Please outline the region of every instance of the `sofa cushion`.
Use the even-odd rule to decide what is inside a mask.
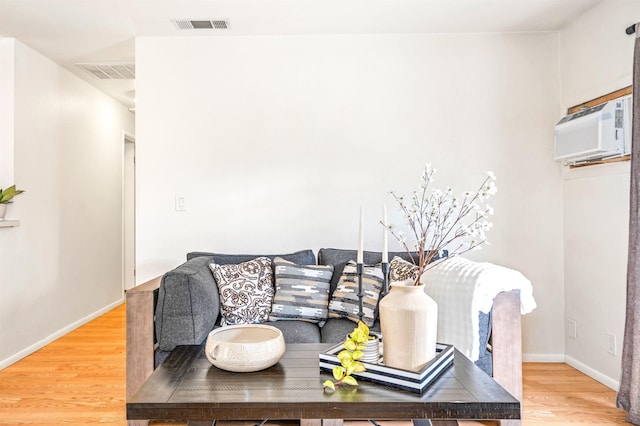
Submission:
[[[218,289],[208,266],[209,258],[200,257],[191,260],[164,274],[159,288],[155,316],[155,322],[156,334],[160,350],[171,351],[178,345],[189,345],[200,344],[207,336],[209,332],[214,326],[219,314],[219,300]]]
[[[271,259],[264,257],[260,257],[243,263],[222,265],[215,263],[209,264],[219,290],[222,313],[221,326],[228,325],[254,323],[259,323],[267,321],[270,313],[274,293],[271,264]]]
[[[488,374],[489,376],[493,376],[492,361],[492,354],[490,348],[491,324],[491,312],[487,313],[480,312],[478,316],[479,330],[479,342],[480,346],[479,357],[475,364]]]
[[[301,265],[276,257],[273,262],[275,273],[275,294],[269,318],[270,321],[287,320],[298,320],[316,323],[322,323],[327,319],[328,313],[329,284],[333,273],[333,266],[313,265]]]
[[[359,300],[358,293],[359,287],[356,263],[350,260],[345,266],[336,288],[331,297],[329,304],[329,318],[346,318],[357,323],[359,320]],[[383,276],[382,271],[379,265],[365,265],[362,278],[363,298],[363,322],[371,327],[377,317],[377,310],[378,300],[383,284]]]
[[[357,257],[357,251],[353,250],[329,248],[321,248],[318,253],[318,265],[334,265],[334,274],[332,279],[330,292],[333,293],[342,274],[344,267],[350,260],[355,262]],[[364,264],[372,265],[380,263],[382,259],[382,252],[363,251],[363,260]],[[408,261],[411,261],[411,257],[407,252],[403,251],[404,252],[389,252],[389,258],[391,259],[397,256]]]
[[[212,257],[215,259],[215,263],[222,265],[227,264],[236,264],[248,261],[260,257],[267,257],[272,260],[276,257],[280,257],[286,260],[299,264],[308,265],[312,265],[316,264],[316,258],[312,250],[302,250],[291,253],[283,254],[272,254],[268,255],[260,254],[231,254],[207,252],[191,252],[187,253],[187,260],[197,257]]]
[[[302,321],[272,321],[265,324],[273,326],[281,330],[286,344],[300,343],[320,343],[321,339],[320,328],[318,324]]]
[[[321,329],[322,343],[343,343],[347,334],[351,333],[356,326],[353,321],[346,319],[329,318]],[[377,319],[373,326],[370,327],[370,332],[380,334],[380,323]]]
[[[312,250],[308,249],[284,254],[270,254],[266,255],[262,254],[233,254],[209,252],[191,252],[187,253],[187,260],[199,257],[209,258],[210,262],[216,263],[220,265],[233,264],[237,264],[261,257],[266,257],[272,260],[276,257],[280,257],[286,260],[303,265],[316,265],[316,257]],[[272,273],[275,277],[275,271],[272,263]]]

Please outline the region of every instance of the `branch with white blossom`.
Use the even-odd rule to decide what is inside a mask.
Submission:
[[[415,239],[411,245],[402,231],[397,231],[392,224],[381,223],[404,248],[418,268],[418,278],[414,284],[418,285],[420,277],[425,271],[447,259],[443,258],[432,261],[447,249],[450,258],[478,248],[487,241],[486,233],[493,226],[487,219],[493,214],[493,210],[485,201],[497,192],[494,173],[487,171],[487,176],[475,192],[464,192],[462,198],[455,197],[451,188],[444,190],[430,188],[436,170],[426,165],[421,176],[419,190],[413,191],[408,204],[404,197],[391,192],[407,222],[409,231]],[[418,258],[414,258],[414,252],[418,253]]]

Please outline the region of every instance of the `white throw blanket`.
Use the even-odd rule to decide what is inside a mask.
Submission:
[[[502,291],[520,290],[521,313],[526,314],[536,308],[531,282],[518,271],[492,264],[476,262],[457,256],[429,269],[423,276],[421,281],[425,283],[425,292],[438,303],[438,342],[452,344],[473,361],[478,360],[480,354],[479,331],[479,312],[490,313],[495,296]]]

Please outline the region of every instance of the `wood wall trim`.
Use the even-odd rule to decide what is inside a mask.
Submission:
[[[605,102],[614,99],[624,96],[632,94],[632,86],[628,86],[626,87],[610,93],[577,105],[570,107],[567,111],[568,115],[577,112],[584,107],[591,107]]]
[[[631,156],[632,155],[629,154],[622,156],[603,160],[593,161],[586,163],[581,163],[569,165],[570,169],[585,167],[594,165],[603,164],[613,163],[618,162],[629,161],[631,160]]]

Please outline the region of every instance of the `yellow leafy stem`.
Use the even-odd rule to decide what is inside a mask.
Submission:
[[[364,372],[366,369],[363,363],[359,361],[364,355],[365,345],[370,339],[368,326],[360,321],[358,325],[345,340],[344,345],[344,350],[338,353],[337,358],[340,360],[341,366],[335,366],[332,371],[335,382],[331,380],[326,380],[323,384],[324,391],[335,391],[336,387],[343,384],[354,386],[358,386],[358,382],[351,374]]]

